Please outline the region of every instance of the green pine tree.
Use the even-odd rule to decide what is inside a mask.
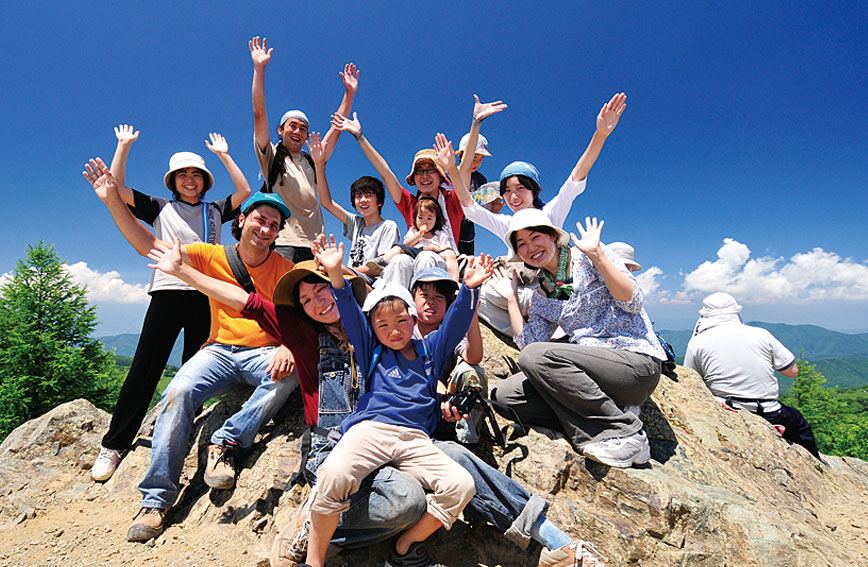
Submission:
[[[19,260],[12,276],[0,289],[0,441],[21,423],[40,415],[62,403],[79,398],[86,398],[101,408],[110,410],[123,378],[115,368],[112,353],[106,353],[99,341],[90,337],[97,323],[95,308],[87,304],[86,289],[72,282],[53,246],[40,241],[34,246],[28,246],[27,260]]]

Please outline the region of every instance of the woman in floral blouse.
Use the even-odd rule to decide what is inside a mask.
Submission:
[[[540,269],[541,285],[533,295],[526,322],[522,319],[515,293],[516,279],[504,273],[497,274],[495,288],[507,301],[512,329],[521,352],[519,362],[522,372],[507,379],[492,391],[492,398],[513,408],[526,424],[543,426],[565,433],[572,446],[587,457],[607,465],[624,468],[650,460],[650,448],[638,416],[638,406],[648,398],[659,381],[661,361],[665,356],[643,306],[644,296],[635,279],[620,259],[599,242],[603,222],[588,218],[584,226],[576,224],[581,238],[572,235],[575,248],[570,247],[567,233],[554,225],[543,212],[536,209],[524,209],[512,216],[506,239],[518,259],[530,267]],[[558,326],[567,334],[570,343],[549,342]]]

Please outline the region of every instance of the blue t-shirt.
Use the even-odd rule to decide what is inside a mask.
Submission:
[[[423,339],[412,339],[417,356],[415,360],[410,361],[397,351],[382,346],[374,368],[367,378],[367,391],[360,399],[356,411],[342,422],[340,431],[345,432],[358,422],[368,420],[423,430],[430,436],[436,429],[440,413],[437,391],[437,381],[456,346],[467,333],[475,310],[478,290],[462,286],[459,293],[447,312],[439,329],[429,334]],[[365,371],[371,367],[371,361],[379,343],[367,318],[354,298],[350,285],[333,291],[343,324],[355,351],[356,363]],[[431,363],[430,373],[425,371],[425,351]]]

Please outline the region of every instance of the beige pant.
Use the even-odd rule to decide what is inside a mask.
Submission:
[[[362,421],[350,428],[317,471],[317,493],[311,510],[324,515],[336,515],[349,509],[349,496],[357,491],[363,479],[379,467],[389,464],[409,475],[420,483],[422,487],[434,493],[427,495],[427,511],[449,529],[475,493],[473,478],[468,472],[438,449],[424,431],[395,425],[370,421]]]

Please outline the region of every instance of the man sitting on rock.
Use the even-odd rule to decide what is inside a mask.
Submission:
[[[225,304],[211,299],[211,333],[205,346],[185,363],[164,391],[153,434],[150,466],[138,489],[143,494],[142,507],[127,534],[128,541],[148,541],[164,531],[166,514],[179,493],[179,480],[196,411],[207,400],[237,387],[250,386],[255,388],[249,400],[211,436],[204,482],[214,489],[229,489],[235,485],[235,452],[251,446],[260,427],[277,412],[297,385],[297,378],[280,379],[290,374],[294,364],[290,353],[256,324]],[[280,198],[273,194],[255,193],[244,202],[231,231],[239,243],[234,250],[204,243],[181,246],[182,261],[219,280],[237,284],[226,250],[239,258],[259,294],[269,299],[279,278],[294,265],[272,251],[276,237],[290,212]],[[121,232],[141,255],[150,255],[152,248],[168,249],[172,244],[158,239],[135,218],[120,198],[115,180],[102,160],[90,160],[85,176],[92,184],[97,195],[108,207]]]
[[[774,425],[784,427],[783,436],[787,441],[803,445],[816,459],[820,457],[811,427],[798,410],[780,403],[777,398],[779,390],[775,370],[792,379],[799,374],[795,356],[766,330],[743,324],[739,314],[742,308],[729,293],[717,292],[705,298],[693,335],[688,344],[683,365],[693,369],[700,374],[715,398],[725,406],[734,410],[744,409],[753,412]]]

